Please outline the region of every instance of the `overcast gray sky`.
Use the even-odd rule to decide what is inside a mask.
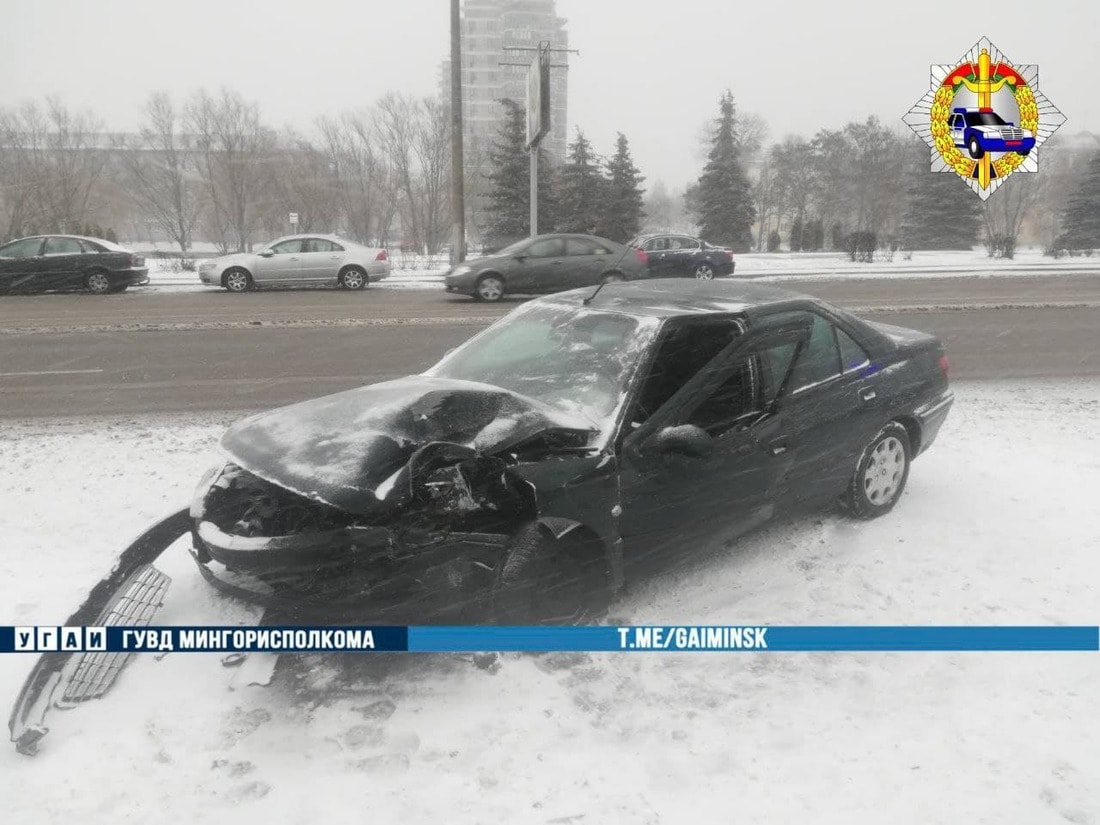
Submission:
[[[929,64],[952,62],[985,35],[1014,62],[1039,64],[1040,90],[1070,118],[1064,130],[1100,130],[1099,56],[1100,4],[1087,0],[999,1],[989,4],[889,2],[881,0],[790,0],[775,3],[717,0],[558,0],[559,13],[567,19],[572,46],[581,50],[569,71],[569,133],[579,124],[603,152],[610,152],[616,130],[627,134],[644,175],[678,186],[698,175],[700,163],[696,143],[702,122],[714,115],[721,90],[730,86],[741,109],[765,117],[773,140],[874,115],[894,124],[927,89]],[[56,0],[3,0],[5,42],[0,51],[0,106],[55,93],[74,106],[92,108],[112,130],[136,129],[143,100],[155,89],[186,94],[199,87],[231,87],[258,101],[269,124],[309,129],[316,116],[365,106],[388,90],[435,95],[440,62],[448,52],[448,0]]]

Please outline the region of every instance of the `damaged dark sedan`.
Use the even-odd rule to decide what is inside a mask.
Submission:
[[[69,624],[112,624],[105,611],[151,619],[157,596],[143,597],[153,609],[118,608],[119,594],[154,575],[156,558],[181,534],[191,532],[193,560],[211,586],[265,609],[265,623],[580,622],[600,616],[636,570],[667,564],[708,538],[737,536],[785,510],[841,503],[855,518],[872,518],[890,512],[904,491],[912,461],[932,444],[952,404],[946,354],[935,336],[867,321],[813,298],[770,287],[734,282],[651,280],[564,292],[526,303],[443,358],[425,374],[367,386],[253,416],[232,427],[221,441],[226,461],[202,478],[191,506],[151,529],[122,554],[114,572],[96,587]],[[43,730],[35,722],[44,692],[65,663],[58,657],[36,667],[13,714],[12,737],[30,747]]]
[[[229,462],[203,479],[190,510],[196,560],[210,583],[298,620],[445,621],[575,621],[600,614],[623,585],[630,565],[669,555],[719,529],[730,536],[752,528],[783,509],[841,501],[857,517],[874,517],[892,509],[904,489],[912,459],[933,442],[952,402],[943,347],[930,335],[866,322],[811,298],[763,286],[651,281],[570,292],[528,303],[460,347],[425,374],[356,389],[252,417],[233,427],[222,440]]]

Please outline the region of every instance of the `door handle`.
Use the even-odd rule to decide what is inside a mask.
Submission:
[[[859,390],[859,395],[862,401],[867,402],[873,401],[877,396],[876,391],[871,387],[865,387]]]
[[[774,457],[782,454],[788,450],[789,444],[787,438],[780,438],[774,440],[769,443],[769,451]]]
[[[288,257],[290,261],[295,261],[299,260],[299,258],[295,256]]]

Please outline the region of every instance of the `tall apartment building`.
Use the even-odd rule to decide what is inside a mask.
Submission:
[[[522,106],[526,106],[527,68],[520,66],[501,66],[500,62],[529,62],[534,53],[505,51],[505,46],[534,47],[541,41],[549,41],[553,48],[568,48],[566,20],[556,15],[555,0],[464,0],[461,33],[464,135],[468,165],[484,167],[486,153],[499,129],[503,112],[500,99],[511,98]],[[543,138],[543,145],[553,160],[564,161],[567,139],[567,70],[554,68],[551,72],[551,131]],[[450,101],[450,60],[442,64],[441,91],[445,103]],[[551,62],[564,64],[566,55],[556,55]]]

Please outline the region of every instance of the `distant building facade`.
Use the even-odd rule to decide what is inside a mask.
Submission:
[[[557,15],[555,0],[466,0],[463,4],[461,33],[464,136],[468,165],[483,167],[487,162],[487,152],[498,132],[503,112],[500,100],[508,97],[525,107],[528,70],[522,66],[501,66],[501,62],[529,62],[534,52],[506,52],[505,47],[536,47],[540,41],[548,41],[552,48],[568,49],[567,21]],[[563,69],[551,70],[551,130],[543,140],[543,146],[555,161],[564,161],[567,139],[567,72]],[[450,61],[446,60],[441,67],[440,87],[444,102],[450,102]],[[564,64],[566,55],[558,55],[551,62]]]

